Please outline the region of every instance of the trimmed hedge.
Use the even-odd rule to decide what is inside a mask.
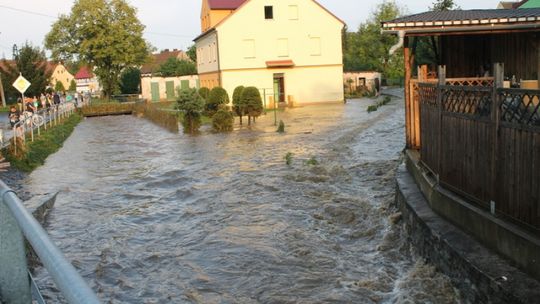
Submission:
[[[219,132],[228,132],[233,131],[234,125],[234,118],[233,113],[224,109],[219,109],[213,117],[212,120],[212,126],[214,131]]]
[[[175,112],[171,112],[164,110],[160,109],[159,105],[151,104],[145,104],[141,103],[134,106],[133,114],[139,116],[139,115],[149,120],[155,124],[168,130],[174,133],[179,133],[179,122],[178,117]]]
[[[220,106],[226,105],[230,102],[228,94],[226,90],[220,87],[214,87],[210,92],[210,93],[206,102],[205,109],[206,115],[210,117],[211,117],[222,107]]]

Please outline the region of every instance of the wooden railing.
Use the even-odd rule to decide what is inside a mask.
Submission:
[[[409,89],[407,92],[406,100],[407,142],[407,147],[415,149],[420,149],[421,146],[420,123],[419,86],[420,83],[429,83],[436,84],[439,79],[425,79],[424,81],[420,81],[417,79],[411,79]],[[451,86],[462,86],[466,87],[470,86],[485,87],[492,88],[494,85],[494,77],[471,77],[469,78],[453,78],[445,79],[445,84]]]
[[[489,210],[494,206],[497,214],[540,234],[540,90],[507,89],[485,86],[440,85],[432,83],[418,83],[418,92],[420,115],[421,160],[438,178],[441,185],[465,197]]]

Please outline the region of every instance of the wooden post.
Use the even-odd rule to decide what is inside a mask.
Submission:
[[[438,151],[437,178],[437,182],[439,182],[439,177],[441,173],[442,167],[442,142],[443,130],[442,126],[443,112],[443,107],[442,103],[443,99],[442,92],[443,94],[442,86],[446,85],[446,66],[442,65],[438,67],[438,75],[437,96],[438,118]]]
[[[494,74],[494,83],[492,97],[491,113],[492,133],[492,137],[493,143],[491,159],[491,192],[490,190],[491,202],[492,208],[496,210],[496,203],[495,199],[497,190],[497,169],[499,145],[499,138],[500,116],[500,101],[498,93],[498,89],[503,88],[504,84],[504,63],[495,63],[493,68]]]
[[[405,104],[406,126],[406,147],[410,149],[414,146],[411,140],[411,136],[412,132],[411,127],[411,113],[410,82],[411,76],[410,61],[410,57],[409,38],[405,36],[404,41],[404,52],[405,74],[404,92],[405,94]]]
[[[6,107],[6,102],[4,90],[3,85],[1,74],[0,72],[0,97],[2,101],[2,106],[5,107]]]

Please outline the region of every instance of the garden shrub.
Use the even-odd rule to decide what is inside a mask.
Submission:
[[[233,131],[234,119],[233,113],[225,109],[219,109],[215,114],[212,119],[212,126],[214,131],[219,132],[228,132]]]
[[[184,133],[194,134],[199,130],[201,123],[201,113],[204,108],[204,102],[202,98],[199,94],[196,89],[178,89],[177,109],[183,111],[184,117],[182,122],[184,129]]]
[[[201,87],[198,91],[199,95],[206,101],[207,100],[210,93],[210,90],[209,89],[205,87]]]
[[[227,105],[229,102],[229,98],[228,94],[226,90],[220,87],[214,87],[210,92],[210,93],[206,102],[205,109],[205,114],[210,117],[211,117],[222,107],[220,106]]]
[[[259,90],[255,87],[248,87],[243,90],[242,95],[242,102],[245,106],[246,112],[245,112],[248,117],[248,124],[251,124],[251,117],[254,120],[262,114],[264,109],[263,108],[262,99]]]
[[[233,93],[232,101],[233,103],[233,110],[238,117],[239,115],[240,121],[241,126],[242,124],[242,118],[245,114],[246,116],[245,110],[245,106],[243,102],[242,95],[242,94],[244,90],[244,86],[240,86],[236,87]]]
[[[281,120],[280,120],[277,131],[279,133],[284,133],[285,131],[285,125],[283,121]]]

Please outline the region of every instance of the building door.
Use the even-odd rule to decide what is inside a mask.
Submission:
[[[278,102],[285,102],[285,95],[284,78],[284,74],[282,73],[277,73],[279,74],[274,74],[273,86],[274,92],[274,99]]]
[[[152,101],[156,102],[160,100],[159,87],[159,83],[155,82],[154,82],[152,83],[151,84],[151,91]]]
[[[167,81],[166,84],[166,97],[168,101],[172,101],[175,99],[174,86],[174,81]]]

